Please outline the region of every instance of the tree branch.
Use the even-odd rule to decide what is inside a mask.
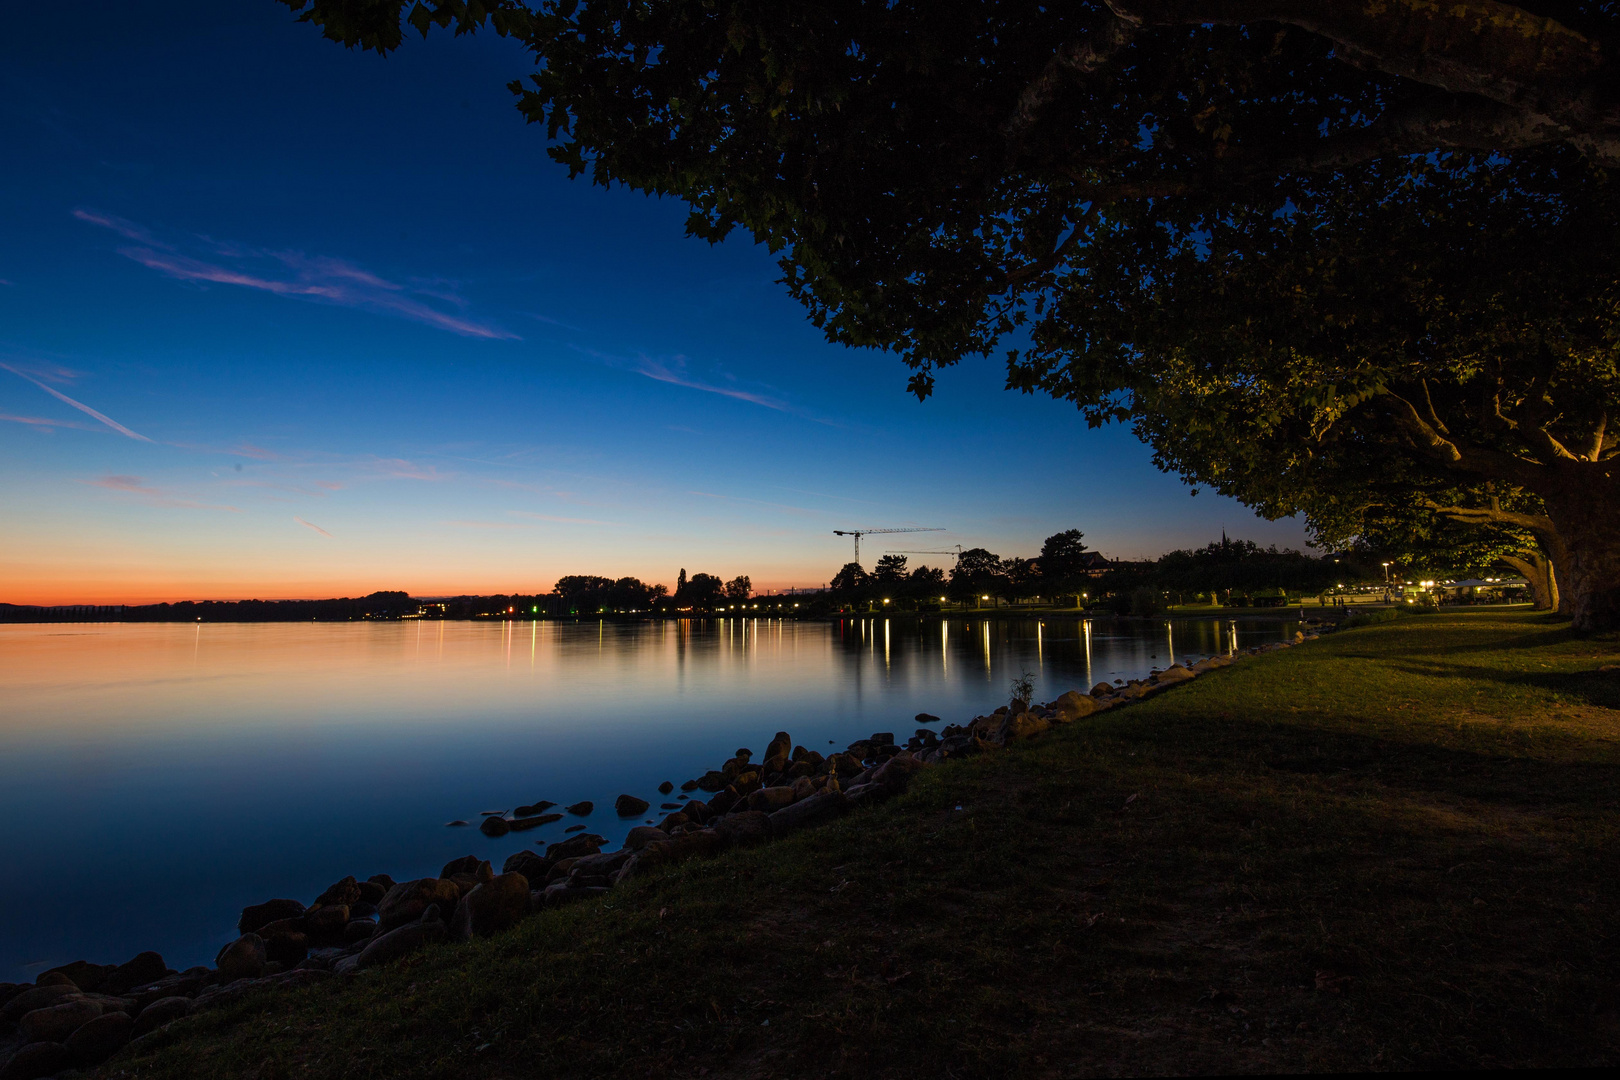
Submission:
[[[1379,396],[1390,403],[1392,418],[1415,449],[1448,468],[1491,478],[1507,479],[1526,487],[1533,487],[1542,466],[1507,453],[1464,445],[1445,437],[1426,421],[1409,401],[1392,391],[1386,390]]]
[[[1472,507],[1446,506],[1425,497],[1420,503],[1426,509],[1456,521],[1474,524],[1493,524],[1510,525],[1532,531],[1539,535],[1556,532],[1556,528],[1550,519],[1542,515],[1535,515],[1503,510],[1498,507]]]
[[[1594,463],[1602,459],[1606,436],[1606,430],[1608,417],[1606,410],[1601,412],[1592,434],[1586,458]]]
[[[1497,0],[1288,0],[1105,0],[1120,20],[1138,27],[1271,22],[1295,26],[1332,41],[1345,61],[1459,94],[1471,94],[1512,107],[1549,115],[1578,127],[1590,127],[1598,117],[1597,86],[1607,65],[1600,44],[1556,21]]]
[[[1094,73],[1109,62],[1131,42],[1137,28],[1105,10],[1084,39],[1063,43],[1048,61],[1039,75],[1026,86],[1013,113],[1003,125],[1003,134],[1016,142],[1036,122],[1040,109],[1055,96],[1069,72],[1087,75]]]

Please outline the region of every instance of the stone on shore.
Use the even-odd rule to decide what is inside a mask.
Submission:
[[[503,864],[502,874],[520,873],[532,884],[543,881],[551,866],[544,857],[534,851],[522,850],[508,857]]]
[[[64,1045],[56,1042],[37,1042],[21,1048],[0,1070],[0,1080],[38,1080],[52,1075],[70,1066],[71,1060]]]
[[[594,886],[576,887],[565,881],[548,886],[541,894],[537,906],[547,908],[559,907],[595,896],[604,894],[609,890],[604,886]]]
[[[280,963],[286,967],[294,967],[308,956],[308,939],[306,934],[297,931],[287,930],[265,935],[265,942],[267,961]]]
[[[1088,716],[1097,711],[1097,702],[1088,695],[1082,695],[1078,691],[1070,690],[1062,695],[1053,703],[1052,707],[1060,723],[1069,723]]]
[[[58,984],[64,980],[82,990],[89,992],[99,990],[106,977],[115,969],[112,965],[101,965],[79,960],[46,971],[36,978],[35,985],[40,986]]]
[[[396,960],[429,944],[444,939],[447,929],[437,905],[429,904],[419,920],[396,928],[373,939],[356,957],[353,970],[361,970]]]
[[[523,874],[514,872],[498,875],[471,890],[457,907],[450,929],[453,937],[464,942],[477,937],[488,937],[514,927],[528,913],[530,884]]]
[[[475,872],[482,860],[476,855],[470,854],[448,861],[441,869],[439,877],[449,879],[458,874],[466,874]]]
[[[750,810],[726,815],[714,825],[714,832],[728,845],[744,846],[761,843],[771,838],[771,824],[769,816],[763,812]]]
[[[429,906],[437,905],[440,911],[452,911],[461,894],[454,882],[443,878],[425,878],[395,885],[379,905],[379,927],[386,931],[420,920]]]
[[[581,833],[566,840],[548,845],[545,856],[548,861],[555,863],[563,859],[598,853],[606,840],[599,835],[590,833]]]
[[[1035,713],[1026,711],[1009,716],[1004,729],[1006,738],[1013,740],[1026,739],[1046,731],[1051,727],[1050,721]]]
[[[67,1038],[64,1044],[70,1058],[81,1067],[90,1067],[100,1064],[128,1043],[132,1037],[134,1024],[130,1016],[122,1011],[104,1013],[82,1025]]]
[[[792,804],[794,800],[793,788],[786,786],[778,786],[758,789],[747,796],[746,805],[749,810],[769,813]]]
[[[622,817],[633,817],[643,815],[650,807],[650,803],[634,796],[626,794],[620,794],[616,799],[614,804],[616,813]]]
[[[101,1015],[104,1011],[101,1003],[81,996],[25,1013],[18,1021],[18,1029],[24,1043],[41,1042],[63,1043],[78,1028]]]
[[[640,825],[631,829],[625,839],[623,848],[632,852],[640,850],[651,843],[664,841],[668,839],[667,833],[659,827]]]
[[[265,941],[257,933],[247,933],[223,948],[216,957],[215,962],[223,982],[229,982],[239,978],[252,978],[260,976],[267,961]]]
[[[332,906],[341,905],[346,907],[359,902],[362,898],[362,892],[356,878],[350,875],[330,886],[315,899],[314,906]]]
[[[1161,684],[1180,682],[1195,678],[1195,673],[1181,664],[1175,664],[1159,673],[1156,680]]]
[[[135,1038],[144,1035],[175,1020],[191,1015],[194,1008],[192,998],[180,996],[171,996],[158,999],[141,1010],[134,1022],[132,1034]]]
[[[350,909],[347,903],[314,907],[305,914],[304,922],[307,934],[319,940],[340,937],[345,927],[350,920]]]
[[[842,814],[847,807],[847,799],[840,791],[815,795],[776,811],[769,816],[773,836],[780,836],[792,831],[833,819]]]
[[[285,919],[301,917],[305,912],[305,905],[294,899],[273,899],[263,903],[247,907],[242,910],[238,925],[239,933],[256,932],[267,924]]]

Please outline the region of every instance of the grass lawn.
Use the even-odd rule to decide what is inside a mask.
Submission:
[[[903,798],[767,847],[730,853],[622,885],[602,900],[532,918],[512,934],[466,947],[441,946],[350,980],[254,999],[174,1025],[158,1044],[104,1066],[103,1075],[159,1077],[901,1076],[964,1077],[1596,1065],[1619,1060],[1620,674],[1595,671],[1620,659],[1616,640],[1579,640],[1542,615],[1500,611],[1448,612],[1353,630],[1240,664],[1131,707],[1057,730],[1015,749],[927,769]]]

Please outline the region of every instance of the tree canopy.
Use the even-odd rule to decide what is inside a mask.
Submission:
[[[1154,446],[1160,464],[1275,514],[1344,518],[1367,469],[1409,474],[1414,484],[1500,482],[1531,494],[1583,629],[1620,624],[1620,488],[1607,421],[1616,404],[1613,258],[1596,240],[1614,235],[1608,170],[1620,156],[1620,83],[1612,71],[1620,14],[1610,2],[1574,0],[1077,0],[1072,4],[741,0],[541,0],[281,0],[336,41],[385,52],[402,43],[402,17],[419,30],[489,26],[525,41],[537,70],[513,86],[523,113],[546,129],[554,158],[579,174],[685,200],[691,234],[715,241],[741,226],[780,254],[785,284],[832,341],[894,351],[911,367],[910,390],[926,398],[940,368],[1007,348],[1010,385],[1073,400],[1094,423],[1127,419]]]

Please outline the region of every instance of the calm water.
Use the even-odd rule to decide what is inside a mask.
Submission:
[[[759,752],[779,728],[811,748],[839,747],[879,730],[908,738],[920,710],[957,722],[1005,703],[1010,681],[1028,670],[1039,698],[1230,649],[1279,639],[1293,624],[952,622],[911,625],[879,618],[830,624],[752,620],[646,623],[91,624],[0,627],[0,981],[19,980],[74,958],[111,963],[152,947],[178,968],[206,961],[232,936],[240,907],[277,895],[308,899],[345,874],[419,877],[470,851],[499,863],[515,849],[559,839],[576,818],[496,840],[444,823],[539,800],[596,802],[588,827],[615,841],[642,819],[618,820],[611,803],[623,791],[660,803],[656,785],[700,775],[743,745]]]

